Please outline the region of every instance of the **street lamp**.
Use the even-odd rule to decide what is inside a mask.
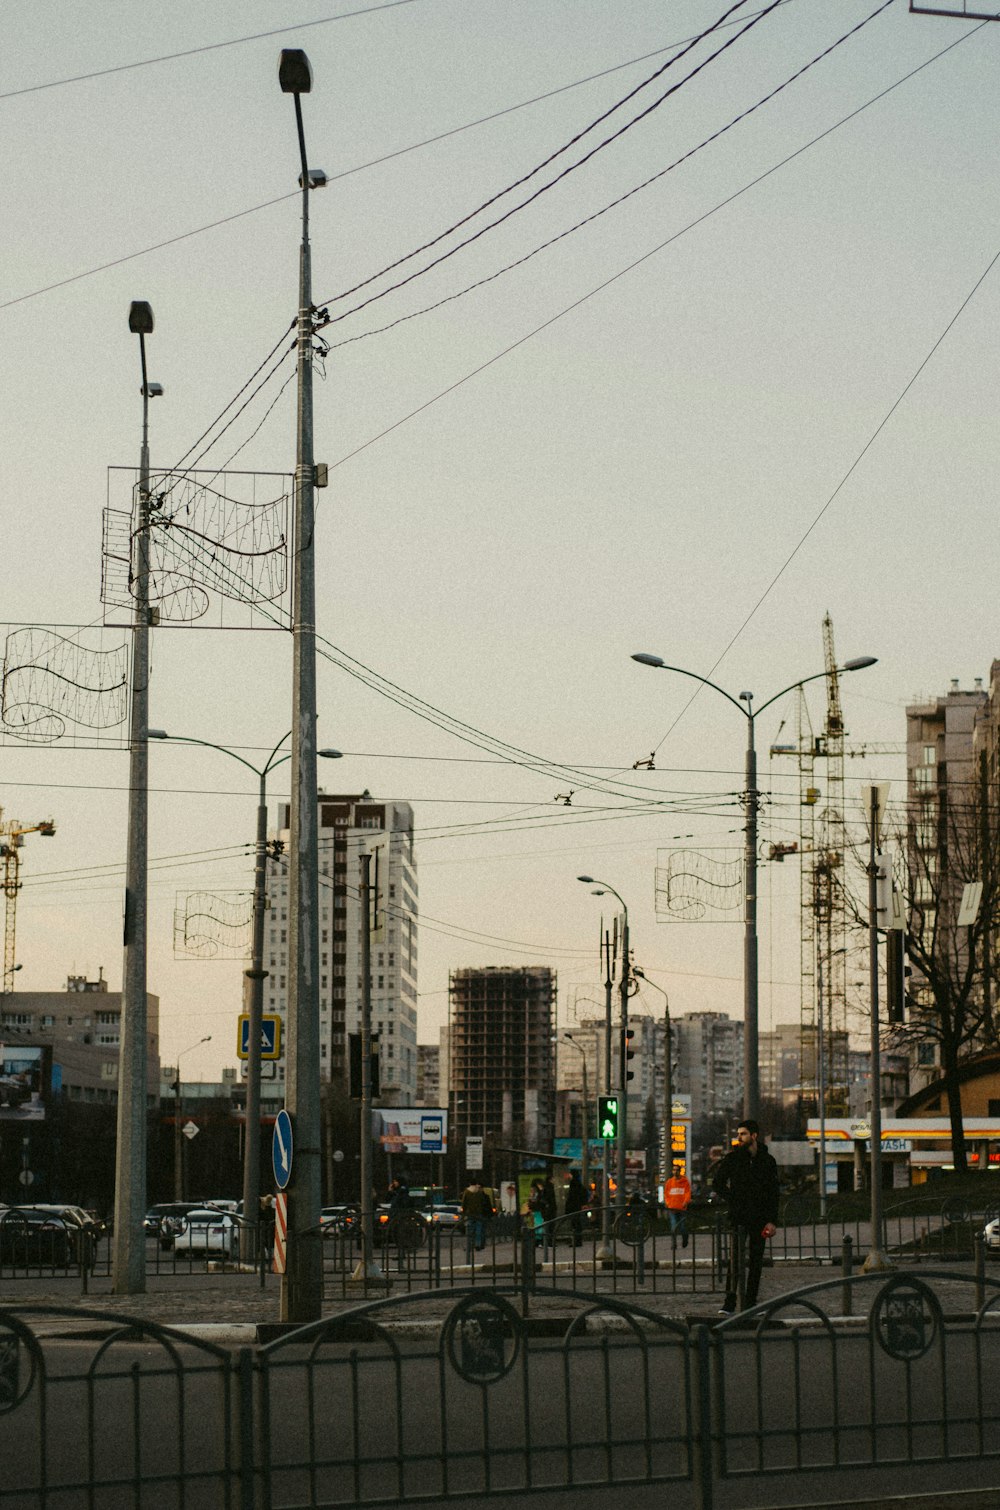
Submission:
[[[183,1160],[181,1118],[182,1114],[182,1101],[180,1061],[183,1056],[202,1044],[211,1041],[211,1035],[207,1035],[177,1054],[176,1077],[174,1084],[175,1101],[174,1122],[174,1199],[178,1202],[184,1202]]]
[[[309,230],[309,194],[327,181],[322,173],[310,173],[307,162],[300,95],[311,91],[312,71],[305,52],[286,48],[278,61],[281,92],[293,95],[301,172],[301,232],[296,329],[297,369],[296,467],[294,496],[292,610],[293,665],[289,869],[290,959],[286,1104],[294,1126],[295,1158],[287,1190],[287,1265],[281,1281],[281,1320],[303,1322],[319,1319],[322,1309],[322,1248],[304,1236],[319,1227],[321,1200],[321,1123],[320,1102],[317,754],[315,739],[316,703],[315,476],[313,433],[313,354],[317,315],[312,305]]]
[[[744,876],[744,1083],[743,1116],[756,1119],[759,1115],[758,977],[757,906],[757,818],[759,798],[756,769],[755,720],[766,709],[789,692],[828,675],[827,671],[816,673],[793,682],[755,709],[752,691],[741,691],[738,699],[707,678],[680,667],[669,665],[656,655],[635,652],[631,658],[643,665],[686,676],[719,693],[747,719],[747,744],[743,801],[746,814]],[[867,668],[876,663],[876,657],[864,656],[847,661],[836,670],[844,673]]]
[[[663,1156],[661,1162],[661,1174],[664,1182],[672,1177],[673,1170],[673,1140],[672,1136],[673,1098],[671,1043],[672,1034],[668,994],[666,990],[648,978],[641,967],[633,966],[632,974],[659,992],[664,998],[664,1135]]]
[[[148,381],[145,340],[154,330],[153,310],[147,301],[132,301],[129,312],[129,331],[139,336],[141,376],[142,424],[138,487],[138,513],[132,574],[135,607],[132,632],[129,795],[124,913],[124,950],[121,1000],[112,1275],[113,1294],[134,1294],[145,1292],[145,1247],[143,1223],[146,1203],[147,1003],[148,708],[149,702],[149,536],[150,514],[148,411],[150,398],[162,395],[162,386]]]
[[[253,1261],[252,1238],[259,1199],[260,1155],[261,1042],[263,1009],[263,983],[269,973],[263,968],[264,924],[266,905],[267,814],[266,783],[269,772],[291,758],[288,752],[280,753],[291,735],[289,730],[278,743],[261,769],[231,749],[216,743],[185,736],[173,736],[161,729],[149,729],[148,737],[212,749],[234,759],[258,777],[259,787],[255,852],[251,961],[244,975],[249,983],[248,999],[247,1088],[244,1155],[243,1220],[241,1227],[241,1260],[246,1263]],[[341,758],[341,752],[333,748],[317,751],[319,756],[330,759]]]
[[[628,1133],[627,1045],[628,1041],[629,935],[628,908],[620,894],[607,883],[582,874],[578,880],[595,888],[594,895],[612,894],[620,904],[623,914],[622,949],[622,968],[620,982],[620,1009],[621,1013],[620,1040],[620,1111],[619,1124],[620,1132],[617,1151],[617,1182],[616,1205],[621,1211],[625,1208],[626,1149]],[[606,1090],[610,1091],[611,974],[609,960],[606,983],[606,1045],[607,1049]]]

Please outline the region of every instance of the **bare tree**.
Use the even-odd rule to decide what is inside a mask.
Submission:
[[[908,920],[906,950],[912,972],[907,995],[908,1010],[905,1022],[891,1025],[893,1043],[910,1045],[937,1042],[951,1128],[953,1157],[956,1172],[967,1169],[961,1102],[960,1067],[964,1053],[992,1031],[992,1017],[981,966],[998,910],[998,876],[993,854],[996,824],[985,803],[985,793],[972,783],[952,784],[933,793],[933,800],[918,803],[908,811],[905,834],[900,836],[897,882],[901,880]],[[958,926],[959,906],[966,883],[983,881],[982,900],[974,923]]]

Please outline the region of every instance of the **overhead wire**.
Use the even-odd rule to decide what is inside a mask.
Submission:
[[[310,29],[415,3],[415,0],[380,0],[380,3],[327,17],[295,23],[263,32],[201,45],[175,52],[91,71],[82,74],[31,85],[0,93],[1,100],[97,79],[266,39],[296,31]]]
[[[777,9],[782,0],[771,0],[770,4],[747,20],[741,29],[640,112],[524,199],[413,273],[370,296],[341,315],[328,317],[319,328],[354,314],[427,273],[532,204],[644,120]],[[664,73],[721,25],[720,19],[600,116],[531,170],[428,241],[347,289],[319,302],[325,306],[332,305],[352,296],[439,244],[542,171]],[[726,16],[741,8],[747,0],[737,0]]]
[[[854,27],[816,55],[777,86],[672,162],[599,209],[549,238],[526,253],[460,289],[416,310],[409,311],[383,325],[365,330],[331,343],[331,351],[388,332],[403,324],[439,309],[494,282],[608,214],[686,163],[777,97],[893,5],[896,0],[882,0],[881,4]],[[352,308],[333,318],[330,323],[337,323],[358,311]]]
[[[524,100],[396,149],[328,176],[328,184],[378,166],[499,119],[648,60],[687,43],[691,38],[683,38],[633,58],[574,80]],[[0,309],[11,307],[181,242],[300,196],[300,190],[294,189],[266,201],[197,227],[67,277],[56,282],[0,302]],[[781,5],[790,4],[793,0],[780,0]],[[33,88],[56,87],[52,84]],[[11,96],[0,95],[0,100]]]

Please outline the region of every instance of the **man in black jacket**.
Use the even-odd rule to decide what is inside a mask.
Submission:
[[[758,1122],[744,1118],[737,1130],[738,1144],[722,1160],[713,1179],[713,1188],[727,1203],[732,1228],[727,1292],[720,1312],[731,1315],[736,1309],[741,1276],[745,1273],[744,1308],[751,1308],[757,1300],[766,1242],[776,1232],[779,1198],[779,1182],[776,1162],[761,1139]]]

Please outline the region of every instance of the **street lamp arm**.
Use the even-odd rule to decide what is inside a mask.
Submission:
[[[241,764],[259,778],[266,772],[270,765],[270,761],[263,771],[227,747],[211,742],[187,736],[174,736],[164,730],[150,729],[148,733],[150,738],[188,744],[212,749],[225,754]]]
[[[686,676],[714,690],[736,707],[739,712],[748,719],[751,715],[748,710],[735,698],[723,688],[709,679],[687,669],[667,664],[658,657],[641,653],[634,653],[631,658],[641,664]]]
[[[577,876],[578,881],[599,887],[604,891],[612,895],[618,900],[627,920],[628,914],[628,910],[627,905],[617,890],[605,882],[586,875]]]
[[[799,679],[771,697],[764,703],[754,710],[753,716],[756,717],[772,704],[791,691],[799,688],[806,684],[816,680],[825,679],[829,674],[826,670]],[[865,668],[876,663],[876,657],[862,657],[835,668],[838,673],[844,673]]]

